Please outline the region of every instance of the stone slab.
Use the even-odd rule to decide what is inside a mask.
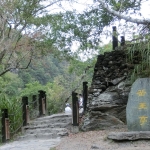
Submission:
[[[110,132],[107,137],[107,138],[113,140],[120,141],[131,140],[129,141],[138,140],[150,140],[150,131],[133,131],[131,132]]]

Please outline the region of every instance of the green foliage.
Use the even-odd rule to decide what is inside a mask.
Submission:
[[[76,60],[74,59],[70,61],[70,64],[68,68],[69,73],[72,74],[74,73],[76,75],[76,79],[78,77],[77,81],[76,82],[76,83],[80,83],[84,81],[87,81],[89,84],[90,86],[90,82],[91,84],[94,69],[93,69],[96,62],[96,58],[94,56],[92,59],[88,59],[85,61]],[[82,90],[82,86],[81,84],[79,89]]]
[[[65,88],[58,83],[56,79],[53,83],[48,83],[46,86],[47,90],[46,88],[47,94],[47,103],[48,109],[47,107],[49,114],[50,114],[59,113],[57,112],[62,112],[64,110],[64,106],[65,102],[64,102],[67,95],[65,95]]]
[[[48,56],[43,56],[43,57],[38,59],[38,62],[37,59],[33,60],[28,69],[25,70],[27,71],[21,70],[19,72],[19,77],[23,79],[24,84],[30,83],[36,81],[37,81],[41,84],[44,85],[48,82],[52,82],[56,76],[60,74],[64,74],[63,67],[65,65],[66,61],[61,61],[53,56],[54,55],[46,55]]]
[[[15,134],[21,129],[22,123],[22,109],[21,100],[18,98],[22,87],[23,86],[22,82],[20,78],[18,78],[18,75],[10,72],[7,72],[6,74],[1,77],[0,78],[0,82],[1,86],[0,87],[0,116],[2,115],[1,112],[2,109],[8,109],[9,118],[10,122],[10,131],[11,137]],[[1,128],[1,122],[0,124],[0,128]],[[0,129],[0,134],[1,134],[1,130]]]
[[[105,54],[103,53],[112,51],[112,43],[109,43],[104,45],[100,47],[99,48],[99,53],[101,54]]]
[[[119,11],[123,11],[121,12],[126,11],[133,9],[137,10],[138,9],[139,10],[140,5],[140,1],[136,2],[138,1],[121,0],[122,1],[110,0],[109,1],[109,2],[113,7],[114,10]]]
[[[8,109],[8,115],[10,123],[10,133],[11,137],[17,133],[17,132],[21,130],[22,124],[22,106],[21,101],[20,99],[12,98],[8,97],[5,93],[0,93],[0,110],[4,109]],[[1,135],[1,131],[0,129],[0,133]],[[0,115],[1,117],[1,112]],[[1,129],[1,124],[0,127]]]
[[[9,72],[4,75],[5,76],[0,77],[0,82],[1,86],[0,88],[0,92],[3,93],[7,94],[9,97],[13,97],[17,96],[20,92],[20,91],[23,86],[22,80],[19,78],[18,79],[18,75],[10,72]]]
[[[21,97],[25,96],[29,96],[29,97],[33,95],[37,95],[39,90],[41,90],[45,91],[45,86],[42,85],[37,81],[34,82],[26,84],[24,89],[23,89],[21,93]]]
[[[150,68],[150,39],[146,39],[146,40],[141,39],[140,41],[138,40],[137,42],[131,43],[129,47],[127,47],[128,55],[128,60],[131,64],[135,64],[136,63],[136,65],[134,67],[134,69],[131,75],[131,79],[132,83],[138,78],[150,77],[150,70],[149,72]]]
[[[72,46],[74,40],[80,43],[79,51],[80,50],[86,51],[88,48],[91,49],[95,50],[98,48],[100,40],[99,35],[102,33],[104,26],[108,25],[112,20],[112,19],[111,15],[106,12],[107,11],[103,12],[102,13],[103,9],[96,8],[96,9],[93,8],[89,9],[87,10],[87,11],[80,14],[76,13],[78,12],[73,12],[67,11],[66,13],[62,13],[58,14],[55,16],[56,18],[55,20],[51,21],[51,15],[46,15],[44,19],[43,17],[44,21],[46,17],[47,21],[51,24],[52,29],[50,35],[48,31],[47,33],[47,39],[51,39],[50,38],[54,40],[57,39],[57,43],[55,44],[60,51],[63,51],[67,53],[65,54],[69,54],[75,56],[71,51],[70,47]]]

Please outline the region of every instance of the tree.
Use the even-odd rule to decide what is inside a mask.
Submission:
[[[30,65],[26,70],[27,71],[21,70],[20,70],[17,72],[19,76],[25,84],[35,81],[39,81],[39,83],[43,85],[47,84],[47,82],[53,82],[54,78],[59,75],[63,75],[65,74],[64,69],[65,64],[69,62],[59,60],[58,58],[54,58],[54,55],[52,54],[47,54],[47,56],[44,56],[40,58],[38,58],[38,62],[36,59],[33,59]]]
[[[7,73],[1,77],[0,78],[0,86],[1,84],[0,89],[0,93],[2,94],[6,93],[4,94],[7,95],[9,98],[16,97],[20,94],[19,93],[21,90],[23,86],[22,80],[20,79],[18,75],[10,72]]]
[[[143,15],[142,17],[140,12],[142,3],[146,2],[145,1],[145,0],[116,0],[118,1],[114,0],[105,0],[107,1],[99,0],[94,0],[100,5],[98,6],[104,9],[112,15],[117,17],[119,19],[123,19],[127,21],[128,22],[130,22],[145,25],[143,26],[148,26],[149,28],[150,24],[150,20],[149,18],[145,18]],[[141,17],[139,18],[130,16],[130,15],[134,14],[132,13],[137,14]],[[149,0],[146,0],[147,1]]]
[[[61,5],[61,4],[64,0],[53,0],[44,5],[45,0],[4,0],[6,1],[1,0],[0,3],[1,3],[0,10],[0,76],[4,74],[9,71],[17,69],[26,69],[29,65],[34,57],[39,54],[41,55],[43,51],[40,49],[39,44],[42,40],[44,34],[45,28],[40,26],[39,28],[34,26],[34,20],[40,16],[44,16],[47,12],[46,8],[53,9],[53,4]],[[51,43],[50,47],[51,45],[52,47],[52,41]],[[53,18],[53,15],[50,16]],[[69,1],[70,0],[66,0],[65,1]],[[25,63],[20,63],[23,62]]]
[[[85,10],[81,13],[76,12],[68,11],[64,13],[57,14],[57,18],[61,18],[59,19],[54,20],[51,24],[53,36],[51,37],[47,36],[47,39],[51,38],[53,39],[57,38],[57,43],[54,45],[56,45],[58,49],[63,50],[68,54],[72,54],[73,52],[72,52],[70,47],[72,46],[73,42],[75,42],[79,43],[78,47],[78,51],[74,52],[75,55],[79,53],[77,52],[82,50],[89,51],[93,51],[98,49],[99,48],[99,44],[101,41],[101,36],[99,35],[106,34],[112,35],[112,34],[109,29],[108,32],[104,32],[104,28],[112,26],[112,24],[116,21],[125,20],[125,22],[121,23],[123,27],[120,27],[120,30],[124,29],[126,33],[121,33],[124,34],[135,34],[132,32],[138,32],[138,34],[140,34],[144,35],[149,33],[150,27],[150,19],[144,18],[144,16],[141,16],[140,10],[141,6],[144,1],[145,0],[117,0],[119,1],[113,0],[94,0],[90,7]],[[48,14],[45,18],[45,19],[49,20],[50,18]],[[127,33],[128,30],[131,33]]]

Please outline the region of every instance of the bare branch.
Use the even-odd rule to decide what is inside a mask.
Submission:
[[[32,54],[30,57],[29,61],[25,67],[21,67],[17,66],[19,65],[19,61],[16,68],[21,69],[27,69],[31,63],[32,59],[33,53]]]

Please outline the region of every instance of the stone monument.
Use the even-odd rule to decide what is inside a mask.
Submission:
[[[128,101],[126,109],[126,114],[128,130],[131,131],[150,131],[150,78],[138,78],[133,84],[130,92],[129,95]]]
[[[119,133],[113,132],[109,133],[107,137],[109,139],[121,141],[126,140],[139,140],[143,139],[150,140],[150,78],[138,78],[133,84],[130,92],[126,109],[126,115],[128,130],[130,131],[126,132],[117,132]]]

